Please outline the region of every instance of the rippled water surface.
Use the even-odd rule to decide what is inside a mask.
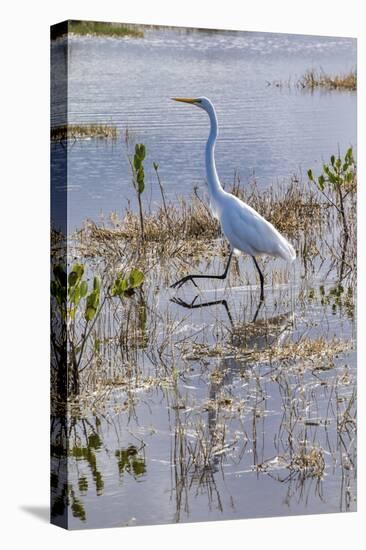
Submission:
[[[87,234],[69,239],[70,266],[77,260],[84,264],[89,278],[99,273],[105,285],[122,261],[141,261],[146,268],[143,289],[120,300],[109,295],[92,330],[88,328],[82,308],[77,312],[77,331],[89,337],[80,371],[83,391],[70,405],[70,417],[53,419],[52,491],[54,516],[66,515],[71,529],[348,511],[356,510],[356,409],[355,230],[355,193],[347,211],[352,229],[349,240],[342,238],[342,224],[329,207],[317,226],[312,215],[293,241],[298,256],[291,268],[279,260],[263,260],[266,303],[260,303],[257,274],[250,257],[234,258],[226,281],[199,281],[199,289],[189,283],[177,291],[168,286],[187,272],[222,273],[225,260],[220,240],[212,241],[210,251],[192,253],[193,240],[184,253],[180,242],[168,252],[148,247],[131,251],[131,243],[113,242],[110,235],[87,246]],[[204,147],[208,132],[207,114],[194,107],[170,101],[171,96],[208,96],[216,106],[221,131],[216,150],[218,171],[223,183],[232,183],[236,171],[245,185],[255,174],[259,189],[288,180],[295,172],[300,180],[310,166],[319,174],[322,161],[352,145],[356,157],[356,93],[301,90],[293,84],[311,67],[331,73],[345,73],[356,68],[356,44],[355,39],[238,32],[215,32],[147,28],[143,38],[126,39],[71,37],[69,43],[68,123],[111,123],[120,128],[117,141],[89,139],[52,144],[55,176],[54,202],[63,197],[66,175],[59,162],[68,147],[67,186],[68,230],[75,231],[87,217],[98,223],[136,203],[126,152],[125,131],[146,145],[144,210],[154,209],[161,199],[152,164],[157,161],[168,200],[174,203],[179,196],[189,197],[195,185],[205,195]],[[62,68],[65,58],[65,42],[53,43],[53,60]],[[53,125],[63,122],[59,96],[54,92]],[[59,434],[68,440],[66,452],[60,452]],[[68,478],[61,477],[66,463]]]
[[[204,145],[208,130],[208,120],[206,114],[193,107],[169,101],[171,96],[208,96],[215,104],[219,120],[220,134],[217,146],[217,168],[223,182],[232,183],[236,170],[245,182],[254,174],[262,187],[295,173],[302,174],[337,150],[356,144],[356,95],[351,92],[301,91],[294,86],[285,84],[280,88],[268,84],[274,81],[295,82],[311,67],[331,73],[343,73],[356,68],[356,43],[355,39],[242,32],[214,32],[149,29],[143,38],[125,39],[74,37],[69,40],[68,93],[69,123],[112,123],[120,128],[120,139],[115,143],[93,140],[76,142],[69,145],[68,170],[69,196],[69,229],[79,227],[87,216],[98,222],[102,213],[107,217],[111,211],[122,212],[130,200],[134,204],[130,175],[123,136],[126,128],[147,147],[146,180],[150,188],[144,198],[147,205],[152,208],[159,197],[151,162],[158,162],[168,198],[174,200],[177,195],[189,195],[194,185],[204,187]],[[63,63],[65,46],[59,42],[54,48],[55,60]],[[60,112],[55,108],[53,124],[60,122]]]

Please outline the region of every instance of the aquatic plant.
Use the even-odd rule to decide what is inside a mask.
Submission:
[[[331,75],[326,73],[322,70],[317,70],[313,68],[307,70],[301,77],[294,81],[291,76],[286,80],[277,79],[272,81],[266,81],[267,86],[273,86],[281,89],[285,87],[289,89],[293,87],[305,90],[309,90],[312,92],[316,89],[320,88],[320,89],[344,91],[356,91],[357,87],[357,75],[356,71],[351,71],[347,73]]]
[[[143,212],[142,201],[141,196],[145,189],[145,175],[143,162],[145,158],[146,154],[146,149],[144,144],[136,144],[133,158],[129,155],[129,161],[132,172],[132,179],[133,185],[137,194],[139,209],[139,213],[141,236],[142,241],[146,240],[145,239],[144,224],[144,217]]]
[[[315,184],[330,205],[335,208],[341,219],[343,231],[343,241],[341,247],[341,255],[340,282],[343,279],[345,267],[351,267],[347,261],[347,251],[350,239],[350,234],[355,225],[352,214],[355,209],[355,203],[347,206],[346,201],[355,195],[357,186],[356,182],[357,176],[356,162],[353,156],[353,151],[351,146],[346,152],[343,159],[339,152],[337,158],[335,155],[331,155],[329,163],[323,163],[322,172],[316,179],[310,168],[307,173],[309,180]],[[352,225],[348,218],[351,214]],[[355,253],[353,256],[353,263],[355,260]]]
[[[317,192],[293,176],[290,182],[272,186],[264,190],[260,189],[255,180],[244,186],[236,181],[230,188],[234,195],[239,196],[261,213],[267,219],[282,231],[294,239],[304,232],[318,226],[325,217],[324,201],[321,201]],[[195,246],[202,245],[209,249],[214,241],[221,236],[221,230],[218,221],[212,216],[205,199],[200,197],[196,188],[190,198],[179,197],[175,204],[165,202],[153,212],[144,215],[144,232],[145,242],[153,243],[157,245],[165,245],[166,254],[171,254],[171,247],[179,245],[178,249],[185,243],[190,246],[193,252]],[[87,230],[95,239],[108,241],[108,247],[113,242],[124,240],[131,242],[139,240],[141,233],[141,223],[139,214],[129,208],[122,219],[116,214],[111,215],[111,227],[101,227],[88,222]]]
[[[357,74],[355,70],[345,74],[331,75],[326,73],[322,70],[309,69],[305,73],[297,82],[297,87],[306,88],[313,90],[316,88],[325,88],[331,90],[342,90],[355,91],[357,88]]]
[[[85,266],[80,263],[76,263],[72,267],[68,275],[65,266],[61,264],[55,265],[53,269],[53,278],[51,282],[51,295],[54,300],[52,311],[53,318],[60,317],[62,325],[66,327],[61,338],[56,339],[56,331],[51,330],[51,340],[56,355],[62,357],[66,354],[67,374],[67,395],[72,397],[78,395],[80,391],[80,374],[85,367],[81,367],[83,356],[88,342],[92,334],[97,320],[107,299],[117,296],[121,299],[130,295],[143,284],[144,276],[142,272],[137,269],[132,269],[127,274],[118,273],[112,284],[108,285],[102,290],[101,285],[101,280],[99,276],[94,276],[91,289],[84,276]],[[99,343],[98,338],[94,342],[94,351],[98,351]],[[64,365],[59,361],[58,370],[64,369]]]
[[[136,269],[132,269],[127,275],[118,274],[111,291],[112,296],[118,296],[121,298],[124,296],[129,295],[137,288],[141,286],[144,280],[144,276],[142,272]]]
[[[116,126],[103,124],[66,124],[51,128],[51,141],[58,141],[70,139],[76,140],[77,139],[95,138],[102,139],[117,139],[118,135],[118,130]]]

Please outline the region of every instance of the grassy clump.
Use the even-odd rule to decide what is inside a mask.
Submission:
[[[145,35],[142,31],[130,26],[124,24],[118,23],[97,22],[91,21],[70,21],[69,26],[69,33],[80,35],[103,36],[107,36],[121,38],[128,36],[135,37],[142,37]]]
[[[355,70],[348,73],[336,75],[331,75],[327,74],[321,70],[309,69],[297,82],[298,87],[306,88],[312,90],[316,88],[324,88],[330,90],[344,90],[355,91],[357,88],[357,74]]]
[[[91,124],[87,125],[73,124],[67,124],[51,128],[51,141],[57,141],[67,139],[79,139],[92,138],[113,139],[117,139],[118,135],[118,130],[116,126],[100,124]]]
[[[261,191],[254,182],[245,189],[236,185],[230,191],[244,200],[259,212],[280,230],[291,236],[312,227],[323,214],[324,203],[319,202],[319,196],[307,186],[303,185],[298,180],[294,180],[288,185]],[[178,204],[169,204],[167,209],[162,206],[155,212],[144,216],[144,235],[146,242],[159,243],[175,241],[201,240],[206,241],[216,239],[221,236],[220,224],[212,215],[206,203],[195,194],[189,199],[180,198]],[[93,226],[93,238],[125,239],[133,242],[140,238],[141,232],[139,215],[131,210],[127,210],[124,217],[120,219],[116,214],[111,217],[112,225],[110,229]]]
[[[298,453],[293,455],[288,467],[291,470],[299,472],[307,477],[315,477],[320,478],[323,476],[325,469],[325,465],[324,454],[321,448],[314,447],[309,450],[306,449],[305,445],[302,445],[300,448]]]

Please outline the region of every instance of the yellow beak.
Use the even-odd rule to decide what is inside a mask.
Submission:
[[[184,98],[172,97],[171,99],[176,101],[181,102],[192,104],[194,104],[196,103],[196,99],[188,98]]]

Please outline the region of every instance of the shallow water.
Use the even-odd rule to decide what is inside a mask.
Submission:
[[[356,445],[355,436],[356,338],[354,273],[339,284],[339,264],[331,265],[328,243],[338,252],[339,228],[332,224],[318,234],[314,227],[318,252],[304,260],[301,254],[291,268],[275,260],[263,263],[266,277],[265,304],[258,309],[259,290],[251,258],[234,260],[228,281],[217,283],[200,282],[198,290],[189,283],[177,292],[168,285],[190,270],[220,274],[224,263],[219,253],[195,266],[194,258],[172,259],[164,265],[155,264],[147,274],[143,293],[106,307],[95,329],[101,347],[95,357],[101,378],[110,381],[104,394],[92,372],[87,384],[92,392],[72,406],[69,422],[68,487],[59,476],[60,458],[56,455],[53,461],[53,494],[68,493],[70,529],[349,511],[356,510]],[[172,95],[208,95],[216,103],[221,129],[217,152],[217,167],[224,182],[232,182],[235,169],[245,182],[255,172],[260,188],[320,164],[323,158],[356,143],[356,94],[348,93],[301,92],[293,88],[266,86],[266,81],[300,77],[311,65],[329,72],[343,72],[355,68],[355,40],[248,33],[202,33],[179,30],[148,30],[144,39],[128,40],[71,38],[69,122],[111,122],[135,132],[147,147],[145,209],[160,201],[150,162],[157,160],[168,198],[190,194],[195,184],[204,192],[203,150],[208,128],[204,113],[166,100]],[[117,143],[93,140],[68,143],[68,190],[69,232],[80,226],[87,216],[98,222],[112,211],[122,212],[128,202],[135,206],[122,136]],[[325,469],[320,475],[297,466],[304,450],[317,456]],[[98,271],[104,259],[82,260],[88,263],[88,275]],[[320,351],[300,353],[297,347],[320,341]],[[56,162],[60,144],[53,144]],[[295,249],[304,250],[299,241]],[[58,185],[63,185],[61,170]]]
[[[69,231],[79,227],[87,216],[97,222],[114,211],[121,214],[129,202],[135,203],[123,134],[127,127],[137,141],[146,144],[148,154],[145,164],[147,189],[144,195],[145,208],[151,208],[161,199],[151,162],[158,162],[167,197],[174,201],[177,195],[189,195],[195,185],[205,191],[204,146],[208,131],[208,117],[200,110],[170,101],[171,96],[208,96],[216,106],[221,133],[217,145],[217,168],[222,181],[231,184],[237,171],[244,183],[254,175],[262,187],[289,177],[292,173],[305,174],[309,167],[315,168],[338,149],[343,151],[350,145],[356,146],[356,94],[352,92],[300,91],[293,86],[278,88],[267,83],[277,80],[296,82],[309,68],[321,69],[329,73],[345,73],[356,68],[356,39],[240,32],[187,32],[183,30],[147,30],[143,39],[71,38],[69,43],[68,90],[68,123],[112,123],[120,129],[120,137],[116,143],[99,140],[77,141],[68,145],[68,191]],[[59,41],[54,47],[54,60],[62,65],[65,47]],[[61,115],[57,106],[54,110],[53,125],[61,122]],[[62,146],[53,144],[54,152],[63,152]]]
[[[267,265],[266,304],[258,309],[259,291],[251,261],[240,259],[241,277],[233,274],[226,284],[200,284],[200,291],[189,285],[177,292],[162,287],[152,275],[145,290],[146,319],[136,347],[132,330],[126,345],[122,345],[118,335],[122,328],[121,320],[142,306],[133,298],[119,308],[106,310],[96,331],[103,342],[101,366],[111,380],[118,380],[131,364],[139,373],[128,383],[113,383],[104,399],[98,391],[86,401],[93,404],[86,414],[81,401],[79,414],[70,417],[69,484],[72,492],[69,528],[104,527],[348,511],[356,510],[356,447],[353,427],[339,431],[339,424],[348,406],[352,420],[355,413],[353,402],[356,380],[355,326],[353,287],[345,282],[340,300],[332,291],[339,287],[334,272],[327,274],[329,266],[316,261],[307,275],[300,261],[278,284],[270,283],[270,274],[280,266]],[[289,467],[299,454],[303,443],[307,450],[320,450],[324,473],[318,476]],[[321,350],[309,356],[296,352],[268,360],[273,350],[285,350],[292,344],[307,343],[323,339]],[[195,309],[188,309],[170,300],[177,298],[190,305],[198,292]],[[250,285],[242,284],[244,272],[249,276]],[[341,343],[339,353],[331,349]],[[210,269],[216,271],[219,266],[210,264]]]

